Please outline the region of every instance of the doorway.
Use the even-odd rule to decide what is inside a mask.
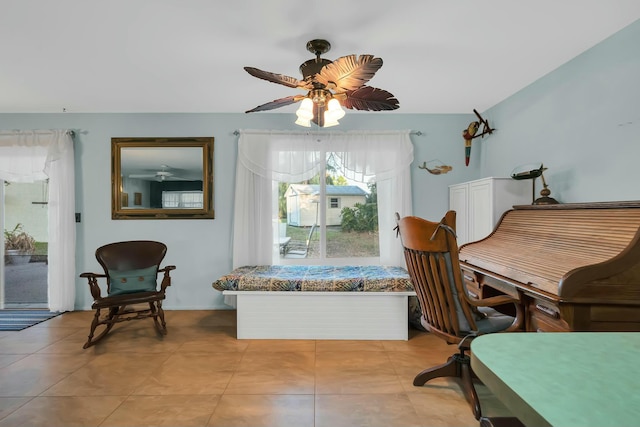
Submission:
[[[0,181],[2,188],[0,200],[2,207],[2,224],[3,228],[2,245],[5,249],[3,267],[0,272],[0,309],[26,309],[33,308],[48,309],[48,179],[31,183],[23,183]]]

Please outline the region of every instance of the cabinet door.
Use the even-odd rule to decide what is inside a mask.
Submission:
[[[450,186],[449,193],[449,209],[456,211],[456,232],[458,245],[461,245],[469,241],[468,238],[468,208],[467,197],[468,189],[468,185],[464,184],[459,185]]]
[[[469,241],[474,241],[479,240],[485,237],[493,231],[493,186],[491,180],[471,182],[469,188],[469,224],[468,233]]]

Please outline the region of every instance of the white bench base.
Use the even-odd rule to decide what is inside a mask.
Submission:
[[[374,340],[408,340],[408,297],[415,295],[415,292],[307,292],[285,291],[223,291],[223,295],[235,295],[237,299],[237,339],[308,339],[319,340],[323,339]]]

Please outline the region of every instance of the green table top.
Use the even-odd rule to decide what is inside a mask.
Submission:
[[[483,335],[474,339],[471,345],[471,367],[482,382],[527,426],[574,426],[579,427],[640,426],[640,332],[572,332],[568,333],[499,333]]]

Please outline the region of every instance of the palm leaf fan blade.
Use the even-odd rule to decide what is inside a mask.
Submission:
[[[381,67],[383,63],[382,58],[376,58],[372,55],[361,55],[358,57],[355,55],[350,55],[339,58],[326,66],[315,77],[316,81],[322,84],[327,88],[342,92],[355,90],[365,85],[375,74]]]
[[[283,98],[277,99],[268,103],[260,105],[252,109],[245,112],[246,113],[271,110],[295,103],[299,101],[305,97],[301,95],[297,95],[295,96],[291,96]]]
[[[364,86],[352,91],[348,91],[345,93],[346,97],[341,102],[343,107],[351,109],[369,111],[374,111],[393,110],[399,108],[399,102],[389,91],[368,86]]]
[[[265,71],[252,67],[244,67],[245,71],[246,71],[251,75],[258,78],[274,83],[283,85],[289,87],[294,88],[309,89],[309,85],[307,82],[288,76]]]

